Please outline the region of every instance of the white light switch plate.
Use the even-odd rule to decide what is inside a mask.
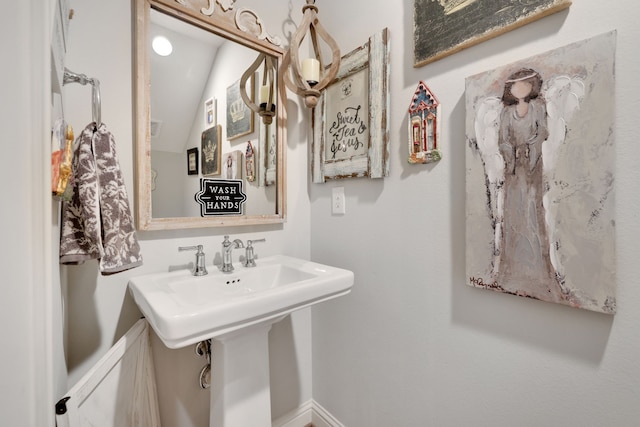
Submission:
[[[343,215],[346,213],[345,200],[344,187],[334,187],[332,190],[332,214],[337,215]]]

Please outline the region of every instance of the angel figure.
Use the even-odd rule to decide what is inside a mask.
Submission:
[[[560,302],[567,300],[567,292],[563,287],[563,273],[553,249],[553,229],[549,225],[553,215],[547,195],[549,186],[547,172],[553,168],[554,154],[565,138],[566,122],[577,108],[581,88],[579,80],[566,77],[556,77],[545,83],[539,72],[529,68],[522,68],[511,74],[505,81],[502,97],[486,97],[479,103],[474,123],[478,148],[483,161],[488,189],[490,213],[494,230],[492,276],[498,286],[506,291],[545,300]]]

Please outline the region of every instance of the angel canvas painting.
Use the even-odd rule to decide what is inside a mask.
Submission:
[[[615,156],[614,133],[614,83],[615,31],[605,34],[467,78],[466,83],[466,269],[468,285],[606,313],[616,313],[614,176]]]

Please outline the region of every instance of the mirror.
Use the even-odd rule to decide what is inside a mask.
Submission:
[[[270,124],[247,106],[240,92],[240,78],[261,54],[273,60],[276,72],[284,54],[278,39],[267,33],[260,18],[250,9],[237,7],[234,0],[136,0],[136,53],[135,57],[136,93],[136,215],[138,230],[153,230],[280,223],[285,221],[284,163],[286,136],[283,93],[280,88],[262,84],[265,71],[259,67],[245,85],[246,95],[259,105],[266,93],[271,93],[275,111]],[[159,35],[171,43],[171,54],[164,56],[158,53],[152,45]],[[277,75],[273,86],[282,86]]]

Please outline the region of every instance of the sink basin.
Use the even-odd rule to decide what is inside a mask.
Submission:
[[[145,275],[130,279],[129,287],[135,301],[161,340],[170,348],[182,347],[266,321],[276,319],[299,309],[346,294],[350,291],[354,281],[353,272],[346,270],[282,255],[260,258],[256,267],[248,268],[236,263],[234,273],[222,273],[217,267],[208,266],[209,275],[197,277],[187,270]]]

